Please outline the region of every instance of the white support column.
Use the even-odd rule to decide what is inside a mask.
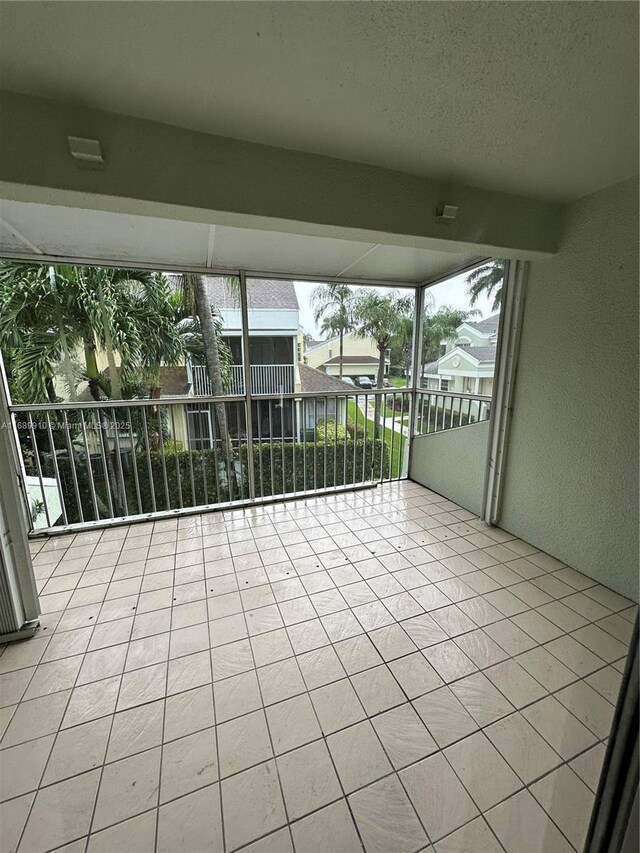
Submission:
[[[502,492],[502,475],[507,454],[509,425],[513,402],[519,344],[524,303],[525,279],[527,264],[521,261],[505,261],[502,306],[499,325],[495,375],[493,389],[483,511],[484,521],[496,525],[499,521]]]

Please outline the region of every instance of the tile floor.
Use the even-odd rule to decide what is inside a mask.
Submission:
[[[416,484],[405,481],[351,494],[63,536],[33,543],[34,563],[42,595],[43,627],[35,639],[5,647],[0,654],[0,847],[4,853],[63,850],[67,853],[173,853],[179,851],[366,853],[477,853],[581,850],[636,609],[631,602]]]

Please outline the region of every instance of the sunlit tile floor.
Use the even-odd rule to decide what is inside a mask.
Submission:
[[[629,601],[421,487],[405,481],[355,493],[77,534],[33,544],[34,563],[42,594],[43,627],[35,639],[5,647],[0,655],[0,801],[0,847],[3,853],[49,851],[102,853],[203,851],[397,853],[422,850],[477,853],[581,850],[635,613]]]

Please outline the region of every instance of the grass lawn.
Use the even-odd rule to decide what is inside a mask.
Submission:
[[[390,386],[396,388],[403,388],[407,387],[407,381],[405,377],[390,376],[386,377],[388,381]]]
[[[393,477],[399,477],[402,473],[402,464],[404,452],[404,447],[406,440],[405,436],[388,428],[381,428],[380,433],[391,455],[391,473]],[[360,429],[363,425],[363,413],[358,409],[355,401],[349,401],[347,409],[347,416],[350,421],[356,422],[356,411],[357,413],[357,424]],[[372,408],[366,420],[367,438],[373,438],[374,429],[373,410]]]

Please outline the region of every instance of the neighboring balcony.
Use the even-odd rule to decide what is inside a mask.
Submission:
[[[271,394],[294,393],[295,375],[295,364],[265,364],[265,365],[251,365],[252,394]],[[196,396],[212,395],[212,392],[206,366],[194,365],[192,369],[193,379],[193,391]],[[240,395],[245,393],[244,382],[244,366],[233,364],[231,383],[228,393],[232,395]]]

